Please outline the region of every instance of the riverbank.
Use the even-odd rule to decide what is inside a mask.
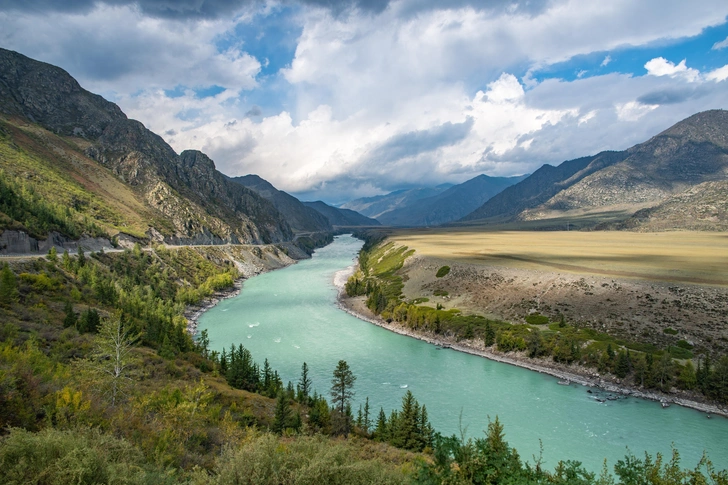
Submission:
[[[612,394],[611,398],[626,397],[630,396],[660,402],[665,406],[674,404],[704,412],[707,416],[716,415],[728,418],[728,409],[714,404],[696,400],[693,396],[687,396],[682,393],[670,394],[640,389],[622,384],[616,377],[599,375],[594,369],[580,366],[565,366],[548,359],[532,359],[521,353],[502,353],[492,348],[486,348],[481,340],[459,341],[445,336],[428,333],[416,332],[398,323],[385,321],[366,307],[365,297],[348,297],[343,288],[349,276],[354,273],[357,266],[353,265],[335,274],[334,281],[338,291],[337,301],[339,308],[353,316],[396,333],[421,340],[443,348],[447,348],[499,362],[524,368],[554,377],[564,384],[576,384],[597,389],[605,393]]]

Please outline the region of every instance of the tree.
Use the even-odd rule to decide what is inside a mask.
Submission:
[[[287,396],[284,391],[279,391],[277,397],[273,426],[272,427],[273,432],[281,435],[288,425],[290,420],[291,412],[289,405]]]
[[[301,376],[298,384],[298,388],[299,396],[298,400],[305,405],[307,405],[309,395],[311,391],[312,382],[308,375],[308,367],[306,361],[302,365]]]
[[[9,267],[7,263],[5,263],[0,271],[0,305],[8,305],[18,300],[19,296],[17,279],[13,271]]]
[[[47,256],[49,261],[55,263],[58,261],[57,250],[55,246],[51,246],[51,247],[48,252],[48,256]]]
[[[363,424],[363,428],[366,433],[369,433],[371,423],[370,420],[370,408],[369,399],[367,396],[364,407]]]
[[[333,374],[332,385],[331,390],[332,402],[335,408],[343,415],[345,412],[346,406],[354,395],[354,393],[352,389],[356,378],[350,369],[346,361],[340,359]]]
[[[332,398],[332,402],[335,412],[332,417],[332,429],[335,434],[340,434],[347,435],[351,426],[351,408],[350,401],[354,394],[352,389],[356,379],[345,360],[340,360],[333,374],[331,393]]]
[[[64,328],[75,327],[78,321],[78,316],[74,311],[72,303],[69,301],[67,301],[64,307],[65,316],[63,323]]]
[[[130,329],[125,326],[118,313],[102,322],[95,340],[95,347],[87,364],[89,368],[99,381],[102,391],[108,398],[112,406],[116,405],[121,396],[126,393],[126,389],[131,382],[130,371],[135,362],[132,352],[139,336],[131,333]]]

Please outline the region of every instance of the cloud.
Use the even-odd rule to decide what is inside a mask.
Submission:
[[[654,58],[647,62],[644,67],[647,71],[648,75],[657,76],[668,76],[673,78],[680,77],[692,82],[697,81],[700,74],[698,70],[686,67],[686,60],[684,59],[677,65],[661,57],[657,58]]]
[[[728,78],[728,64],[722,67],[714,70],[710,72],[705,75],[706,79],[717,82],[724,81]]]
[[[259,117],[262,115],[262,111],[260,107],[258,106],[253,106],[252,108],[245,113],[245,117]]]
[[[728,94],[721,82],[728,77],[728,66],[704,73],[669,61],[667,52],[646,64],[647,73],[597,74],[599,70],[577,65],[573,72],[590,68],[589,75],[571,81],[534,79],[528,72],[582,55],[611,68],[611,49],[670,44],[725,23],[728,7],[722,0],[613,2],[609,9],[579,0],[492,1],[368,0],[246,0],[209,2],[205,0],[132,0],[0,1],[0,45],[65,68],[88,89],[114,99],[126,113],[162,135],[178,151],[192,147],[207,152],[228,175],[259,174],[283,190],[332,201],[420,184],[460,182],[484,172],[490,175],[513,175],[605,149],[622,149],[642,141],[698,110],[728,106]],[[282,55],[266,36],[279,35],[288,50]],[[261,18],[274,24],[269,30],[258,29]],[[267,51],[253,42],[259,31]]]
[[[718,50],[723,49],[728,47],[728,37],[722,41],[717,42],[712,46],[712,50]]]
[[[445,146],[451,146],[463,140],[469,133],[474,123],[473,117],[468,117],[465,122],[459,123],[447,122],[441,125],[428,129],[399,134],[394,136],[369,152],[368,159],[376,163],[387,163],[429,152]]]
[[[171,89],[179,85],[190,87],[220,86],[237,90],[250,89],[257,85],[256,76],[260,69],[260,62],[240,48],[233,46],[221,52],[214,44],[214,40],[223,32],[232,28],[235,22],[228,20],[183,23],[145,16],[132,6],[115,7],[100,5],[88,13],[45,16],[23,14],[11,15],[0,13],[0,44],[7,48],[18,50],[28,56],[61,66],[82,82],[85,88],[113,97],[156,88]]]

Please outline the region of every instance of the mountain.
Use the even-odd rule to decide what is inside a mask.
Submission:
[[[395,191],[388,194],[371,197],[356,199],[341,205],[341,208],[353,210],[361,214],[378,220],[382,215],[399,208],[415,203],[419,200],[437,195],[451,187],[451,184],[443,184],[436,187],[431,187],[408,189]]]
[[[490,177],[486,175],[480,175],[461,184],[455,185],[436,195],[407,202],[402,206],[380,215],[378,219],[382,224],[394,226],[433,226],[455,221],[470,213],[491,198],[510,186],[524,179],[526,176],[510,177]]]
[[[331,224],[325,216],[316,210],[305,205],[296,198],[285,192],[277,189],[267,181],[256,175],[249,175],[230,178],[235,182],[247,187],[272,203],[280,213],[284,216],[295,232],[330,232],[332,229]]]
[[[621,152],[603,152],[595,156],[568,161],[556,167],[545,165],[521,182],[505,190],[462,219],[466,221],[492,222],[513,220],[530,221],[591,214],[596,222],[601,214],[621,214],[622,219],[628,219],[644,210],[643,215],[650,214],[651,224],[659,225],[657,218],[675,214],[677,205],[683,204],[683,214],[697,213],[703,194],[708,200],[716,185],[700,185],[709,182],[724,182],[728,177],[728,111],[712,110],[693,115],[643,143]],[[689,221],[680,221],[673,217],[671,227],[684,227]],[[637,216],[628,224],[632,227],[648,220]]]
[[[100,232],[112,235],[118,232],[177,244],[260,243],[289,241],[293,239],[293,231],[283,215],[269,201],[217,171],[213,162],[200,151],[186,151],[178,155],[162,138],[148,130],[138,121],[128,119],[118,106],[84,89],[64,70],[5,49],[0,49],[0,138],[3,154],[1,167],[9,191],[16,195],[32,190],[44,195],[35,202],[38,214],[56,211],[54,223],[49,225],[48,216],[36,217],[35,232],[40,238],[55,230],[73,237],[71,226],[84,225],[84,234],[93,220]],[[5,213],[0,219],[0,228],[24,228],[24,222]],[[22,214],[21,200],[13,207],[14,214]]]
[[[377,226],[381,224],[376,220],[365,216],[353,210],[333,207],[321,201],[303,202],[304,205],[317,211],[326,217],[333,226]]]

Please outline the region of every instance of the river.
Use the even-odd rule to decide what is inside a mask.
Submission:
[[[559,459],[579,460],[590,470],[599,471],[606,457],[610,469],[629,450],[638,457],[659,452],[669,458],[672,444],[679,450],[683,467],[694,467],[705,450],[718,469],[728,468],[728,419],[717,416],[709,420],[704,413],[673,405],[665,410],[656,402],[632,398],[598,401],[596,391],[577,385],[558,385],[555,378],[524,369],[447,349],[394,333],[353,317],[337,307],[333,277],[336,272],[352,264],[362,242],[350,236],[338,236],[332,244],[316,251],[312,259],[246,280],[241,295],[223,301],[200,317],[198,330],[208,329],[211,349],[218,350],[242,343],[260,365],[266,357],[285,382],[298,380],[302,363],[308,363],[315,390],[328,397],[333,370],[339,360],[346,360],[356,376],[354,414],[368,395],[374,421],[381,405],[387,412],[401,406],[401,397],[410,389],[421,404],[425,404],[434,428],[447,436],[464,430],[469,437],[481,437],[490,417],[498,417],[505,427],[506,440],[519,451],[522,458],[533,463],[542,441],[545,467],[553,468]]]

